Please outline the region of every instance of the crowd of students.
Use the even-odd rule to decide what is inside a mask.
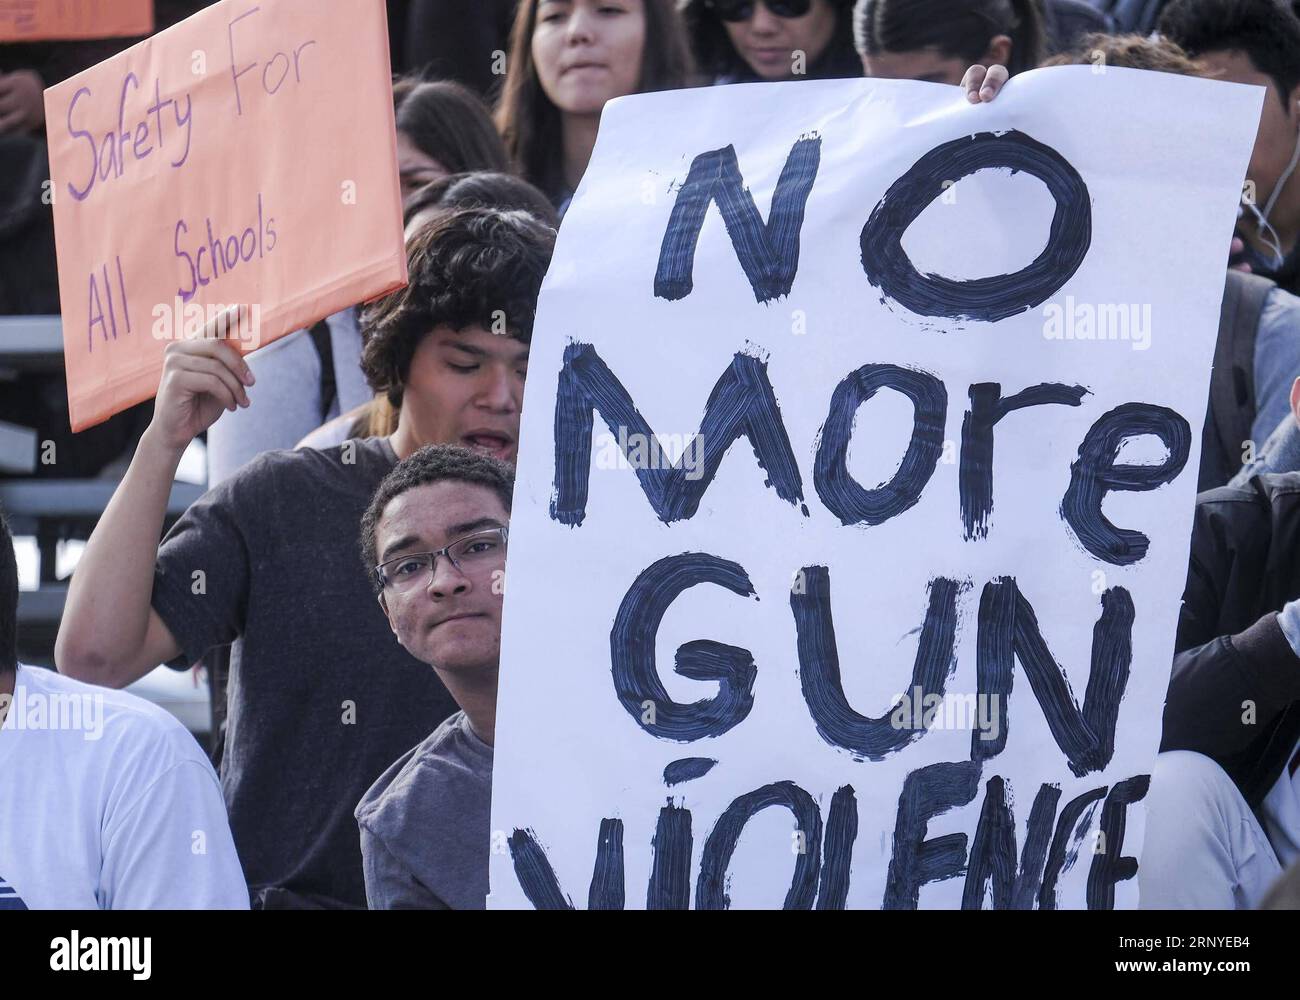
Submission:
[[[1300,19],[1289,0],[1170,0],[1153,37],[1109,34],[1112,11],[1068,0],[518,0],[494,112],[465,83],[401,79],[393,86],[410,284],[364,310],[348,309],[245,358],[215,334],[169,345],[158,395],[131,462],[73,573],[55,652],[59,675],[17,664],[17,577],[7,528],[0,527],[0,789],[0,907],[483,908],[487,891],[490,797],[502,599],[520,413],[536,301],[563,215],[589,162],[605,102],[628,94],[722,83],[876,76],[961,86],[972,103],[993,101],[1010,77],[1038,66],[1082,62],[1259,84],[1268,89],[1234,245],[1224,248],[1225,286],[1190,562],[1139,875],[1143,905],[1186,908],[1300,904],[1300,550],[1300,178]],[[230,648],[219,778],[176,722],[116,690],[163,664],[186,669]],[[183,452],[206,432],[211,486],[161,540],[167,499]],[[56,695],[101,707],[103,739],[24,725],[20,709]],[[52,772],[67,779],[56,804],[41,783]]]

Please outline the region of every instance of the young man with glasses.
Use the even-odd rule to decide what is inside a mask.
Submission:
[[[56,647],[58,667],[79,680],[123,687],[162,663],[187,667],[215,646],[232,643],[228,728],[221,775],[235,840],[256,908],[364,907],[366,899],[354,805],[386,767],[457,708],[436,675],[401,649],[375,605],[355,550],[356,526],[377,486],[399,461],[429,443],[458,443],[511,462],[514,458],[536,298],[554,246],[554,231],[527,213],[475,208],[450,213],[432,223],[408,244],[409,285],[384,299],[364,317],[364,366],[369,382],[400,414],[393,436],[349,441],[336,448],[265,453],[197,501],[158,546],[168,494],[184,447],[226,409],[248,404],[252,374],[235,350],[218,338],[169,344],[152,423],[75,571]]]
[[[490,795],[506,548],[513,479],[510,466],[482,454],[456,447],[425,447],[399,464],[381,483],[361,523],[361,550],[381,606],[398,641],[415,658],[429,665],[461,708],[425,740],[402,756],[377,780],[357,806],[367,899],[371,909],[484,909],[488,886]]]

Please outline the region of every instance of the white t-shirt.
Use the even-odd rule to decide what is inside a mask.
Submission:
[[[142,699],[119,691],[83,684],[48,670],[19,666],[13,699],[0,734],[0,909],[248,909],[249,895],[230,831],[217,776],[193,737],[171,715]]]
[[[1260,811],[1265,832],[1283,869],[1287,868],[1300,857],[1300,741],[1297,741],[1285,766],[1261,805]],[[1291,600],[1278,614],[1278,624],[1292,649],[1300,658],[1300,600]]]
[[[1267,836],[1274,849],[1281,866],[1285,869],[1300,858],[1300,742],[1298,742],[1282,772],[1263,801],[1261,811]]]

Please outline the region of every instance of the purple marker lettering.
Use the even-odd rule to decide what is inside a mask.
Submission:
[[[129,314],[129,306],[126,293],[125,285],[120,256],[115,257],[119,283],[119,287],[122,301],[123,311],[126,327],[126,332],[131,334],[131,324]]]
[[[229,265],[224,258],[224,252],[220,242],[213,233],[211,218],[206,219],[209,252],[213,260],[213,279],[216,280],[222,276],[222,265],[229,271]]]
[[[119,113],[117,131],[115,138],[115,147],[120,153],[116,166],[116,176],[120,177],[124,171],[125,149],[126,142],[130,139],[130,130],[125,128],[125,109],[128,86],[134,83],[138,90],[140,82],[133,72],[129,72],[123,81],[119,103]]]
[[[176,100],[171,101],[175,108],[177,127],[185,127],[185,149],[180,159],[171,163],[174,168],[182,166],[187,160],[191,145],[192,135],[192,118],[193,112],[191,96],[187,93],[185,97],[185,112],[183,117],[180,112],[180,102]]]
[[[152,147],[146,145],[143,154],[141,151],[141,144],[148,141],[149,131],[147,123],[142,121],[137,125],[133,145],[133,153],[138,161],[148,156],[152,151]]]
[[[174,234],[174,249],[176,257],[184,257],[190,272],[190,289],[178,288],[177,293],[182,301],[188,303],[193,297],[197,290],[197,278],[195,262],[186,251],[181,248],[180,237],[182,232],[187,232],[188,228],[183,220],[178,220]]]
[[[235,55],[233,39],[233,28],[235,23],[260,11],[260,7],[255,7],[235,18],[228,24],[228,39],[231,63],[232,80],[234,87],[237,105],[237,114],[242,116],[242,104],[238,81],[240,76],[256,68],[256,62],[251,63],[242,70],[235,70]]]
[[[70,134],[75,138],[83,137],[88,140],[92,157],[90,177],[84,189],[79,191],[72,182],[68,182],[68,191],[75,200],[82,201],[87,198],[95,183],[97,172],[98,151],[93,136],[86,130],[72,128],[72,117],[77,103],[83,95],[90,96],[91,92],[89,88],[81,87],[76,92],[68,107],[67,120],[67,127]]]
[[[104,290],[108,300],[108,312],[112,333],[113,339],[116,340],[118,336],[114,300],[106,263],[102,268],[104,283]]]
[[[257,248],[257,235],[252,227],[248,227],[240,237],[240,257],[242,261],[247,262],[251,260]],[[249,235],[254,237],[254,242],[245,252],[246,239]]]
[[[90,278],[88,312],[88,350],[93,354],[93,332],[96,324],[100,324],[102,337],[106,342],[108,338],[102,305],[99,294],[96,275],[91,271]]]
[[[163,108],[173,103],[171,99],[162,101],[160,91],[160,80],[155,79],[155,102],[146,109],[146,115],[154,115],[154,130],[157,134],[159,147],[165,144],[161,112]]]
[[[283,52],[277,52],[267,63],[263,69],[262,80],[264,89],[269,94],[274,95],[282,85],[290,70],[290,62],[288,56]],[[275,63],[277,59],[284,59],[284,69],[274,87],[270,87],[267,82],[269,72],[271,68]]]
[[[115,137],[112,132],[105,133],[104,141],[100,148],[99,165],[99,179],[105,181],[112,175],[116,173],[115,165],[116,161],[116,146]]]
[[[301,75],[299,59],[302,52],[307,48],[316,44],[316,40],[309,40],[298,47],[294,52],[294,61],[295,75],[297,82],[301,82]]]

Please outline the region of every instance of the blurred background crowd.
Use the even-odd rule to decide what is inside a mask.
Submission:
[[[1245,343],[1247,392],[1221,404],[1201,469],[1202,488],[1258,472],[1300,469],[1300,442],[1289,389],[1300,370],[1300,273],[1300,183],[1293,176],[1300,153],[1300,18],[1286,0],[387,0],[399,169],[408,237],[449,207],[471,204],[518,207],[558,227],[591,156],[604,102],[628,94],[717,84],[875,76],[957,85],[970,66],[1004,66],[1010,76],[1046,64],[1118,65],[1259,84],[1269,88],[1231,260],[1221,335]],[[140,40],[0,44],[0,500],[19,534],[22,656],[49,665],[68,573],[151,416],[148,403],[75,436],[68,427],[42,91]],[[262,406],[223,417],[184,461],[172,505],[177,515],[202,492],[267,449],[334,445],[349,437],[392,433],[392,402],[372,392],[361,372],[365,341],[357,313],[349,309],[263,349],[253,358]],[[156,0],[156,27],[161,31],[207,5],[199,0]],[[208,727],[205,696],[191,721],[197,732]],[[1233,443],[1248,440],[1253,446],[1240,456]]]

